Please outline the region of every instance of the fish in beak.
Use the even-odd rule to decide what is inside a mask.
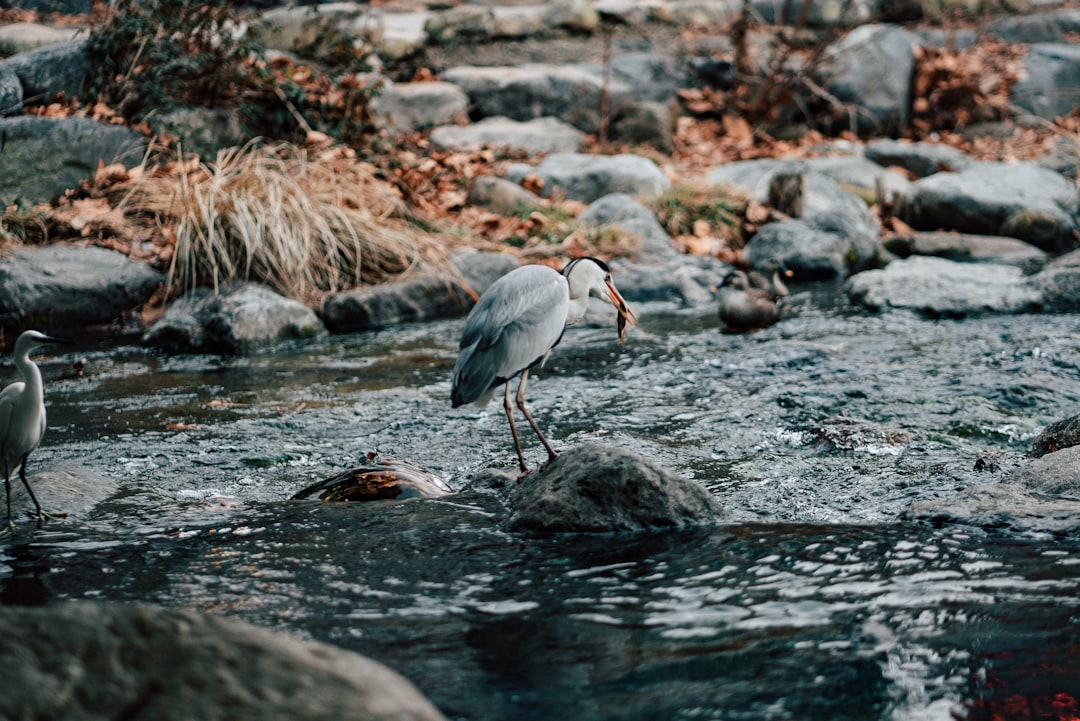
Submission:
[[[637,320],[637,316],[630,308],[614,285],[609,277],[606,281],[609,300],[615,307],[618,313],[617,324],[619,343],[623,342],[627,326],[633,326]]]

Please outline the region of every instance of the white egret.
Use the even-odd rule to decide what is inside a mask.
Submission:
[[[734,269],[726,275],[722,283],[719,310],[719,317],[731,331],[736,331],[762,328],[777,322],[780,312],[779,307],[766,290],[752,287],[746,273]]]
[[[69,344],[73,341],[51,337],[34,330],[29,330],[22,333],[16,341],[14,352],[14,364],[24,380],[11,383],[0,392],[0,461],[3,465],[8,517],[7,532],[14,532],[11,508],[10,477],[17,467],[21,479],[35,506],[39,528],[43,518],[49,517],[41,508],[26,478],[26,464],[29,454],[37,448],[43,436],[46,426],[46,412],[43,397],[43,385],[40,371],[29,355],[44,345],[58,343]]]
[[[496,281],[481,297],[470,313],[464,326],[459,355],[453,372],[451,400],[454,408],[469,403],[486,404],[500,385],[504,386],[504,405],[522,473],[528,473],[513,415],[509,381],[520,375],[516,404],[548,452],[549,461],[558,457],[525,406],[524,393],[529,370],[544,363],[550,352],[560,341],[566,327],[579,322],[585,314],[589,297],[594,296],[616,307],[620,341],[627,323],[634,325],[636,317],[614,285],[607,264],[593,258],[579,258],[571,261],[559,272],[543,265],[530,265],[517,268]]]

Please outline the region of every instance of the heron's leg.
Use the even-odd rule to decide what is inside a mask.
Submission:
[[[549,455],[549,462],[553,461],[558,455],[547,440],[525,406],[524,393],[527,375],[527,370],[522,373],[516,398],[517,405],[540,440],[546,449]]]
[[[527,474],[529,470],[525,462],[522,451],[519,437],[513,417],[513,411],[510,399],[510,389],[509,382],[505,383],[504,398],[504,408],[508,419],[514,442],[516,452],[518,457],[522,475]]]

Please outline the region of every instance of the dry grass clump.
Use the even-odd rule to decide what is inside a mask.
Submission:
[[[232,280],[257,280],[292,298],[311,304],[327,293],[381,281],[409,272],[426,260],[438,265],[446,258],[445,250],[435,238],[419,229],[393,186],[376,178],[374,169],[342,152],[313,160],[305,150],[288,144],[251,145],[220,151],[214,163],[206,164],[194,160],[138,174],[130,180],[122,206],[126,213],[150,214],[163,229],[175,235],[175,248],[169,270],[169,286],[176,292],[199,286],[215,287]]]
[[[741,249],[745,243],[742,230],[749,204],[745,195],[728,187],[703,183],[685,184],[676,185],[653,199],[649,205],[665,230],[688,252],[703,254],[716,254],[725,250],[733,251]]]

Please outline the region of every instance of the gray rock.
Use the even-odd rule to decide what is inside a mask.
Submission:
[[[327,327],[334,332],[353,332],[373,330],[399,323],[462,315],[469,310],[483,291],[495,280],[517,265],[517,260],[505,254],[497,253],[459,255],[454,258],[460,275],[426,275],[376,286],[367,286],[331,295],[323,303],[321,315]]]
[[[643,157],[627,154],[604,156],[570,153],[559,153],[548,156],[536,166],[513,164],[507,170],[506,177],[513,182],[520,182],[526,175],[536,174],[543,183],[542,193],[545,197],[560,194],[570,199],[592,202],[610,193],[625,193],[633,195],[654,196],[671,187],[671,182],[653,161]]]
[[[556,0],[545,3],[543,18],[545,25],[576,33],[590,34],[596,31],[600,22],[599,14],[593,4],[592,0]]]
[[[671,22],[684,26],[715,27],[725,26],[737,18],[743,3],[742,0],[669,0],[662,12],[669,16]],[[763,7],[754,7],[755,11],[762,11],[771,12],[775,4],[771,3],[760,3]],[[763,22],[773,22],[767,19]]]
[[[0,327],[19,331],[31,327],[47,328],[83,326],[109,323],[147,301],[165,278],[146,264],[133,261],[121,253],[101,248],[51,245],[18,248],[0,260]]]
[[[306,4],[273,8],[263,13],[251,23],[249,31],[262,45],[269,49],[298,54],[304,57],[319,59],[325,58],[330,50],[347,34],[350,27],[358,23],[368,24],[377,23],[378,19],[367,5],[353,2],[333,2],[316,5]]]
[[[63,513],[65,518],[75,519],[87,516],[101,503],[119,492],[121,487],[113,475],[101,475],[92,468],[66,464],[59,467],[44,467],[32,453],[27,464],[27,476],[35,495],[47,513]],[[33,512],[34,505],[22,484],[13,477],[11,485],[12,515],[25,518],[21,511]],[[46,393],[46,406],[50,402]],[[44,442],[48,445],[48,433]]]
[[[864,25],[857,27],[829,48],[826,57],[826,72],[822,80],[829,92],[840,101],[851,105],[856,112],[855,126],[860,134],[894,134],[907,127],[909,116],[909,102],[914,65],[914,50],[918,39],[910,32],[895,25]]]
[[[20,53],[1,62],[14,71],[22,83],[24,100],[29,101],[45,102],[62,93],[68,100],[78,97],[82,94],[90,72],[90,64],[87,52],[87,40],[82,39],[45,46],[31,51]]]
[[[217,294],[206,288],[198,288],[186,294],[172,304],[166,312],[143,336],[142,343],[171,353],[207,353],[232,355],[252,352],[287,341],[314,337],[325,333],[325,329],[314,312],[302,304],[285,297],[258,283],[239,282],[222,287]]]
[[[1031,45],[1023,60],[1026,75],[1010,88],[1011,101],[1017,106],[1040,117],[1051,119],[1068,115],[1080,102],[1080,45],[1061,43]]]
[[[862,25],[875,20],[878,10],[878,3],[870,0],[854,0],[850,2],[843,0],[813,0],[807,7],[805,23],[816,27],[847,26]],[[767,0],[753,0],[752,6],[756,14],[766,23],[794,25],[802,12],[802,3],[778,3]]]
[[[753,266],[757,266],[772,258],[779,258],[794,275],[795,279],[802,281],[838,278],[845,278],[860,269],[852,264],[857,258],[852,240],[839,234],[815,228],[803,220],[793,219],[770,223],[762,227],[750,240],[744,249],[744,258]]]
[[[364,719],[370,721],[441,721],[445,718],[407,680],[379,663],[337,647],[260,629],[236,619],[216,618],[185,609],[160,608],[148,605],[76,601],[39,608],[0,605],[0,662],[5,668],[5,692],[0,698],[0,717],[15,719],[76,718],[88,721],[115,720],[118,710],[137,709],[140,715],[162,721],[244,719],[264,719],[268,721]]]
[[[973,163],[970,157],[961,151],[946,145],[927,142],[908,142],[891,139],[878,139],[867,143],[864,150],[866,158],[883,167],[895,166],[904,168],[918,178],[926,177],[942,171],[958,171]]]
[[[713,257],[681,254],[676,254],[663,263],[635,263],[617,270],[616,283],[621,293],[629,302],[651,302],[655,301],[674,302],[686,306],[699,306],[714,303],[716,299],[714,289],[731,269],[730,265]]]
[[[21,82],[13,69],[0,62],[0,116],[20,115],[23,109],[23,91]]]
[[[165,113],[153,113],[148,119],[148,123],[156,134],[170,134],[179,137],[180,146],[185,153],[195,153],[207,160],[214,160],[218,150],[242,145],[250,138],[244,128],[238,110],[234,108],[223,108],[188,107],[176,109]]]
[[[583,225],[611,225],[622,229],[637,236],[639,240],[638,259],[644,262],[656,262],[665,260],[677,254],[671,242],[671,238],[660,224],[653,212],[625,193],[616,192],[605,195],[592,203],[579,215],[578,222]]]
[[[1080,445],[1080,415],[1050,424],[1038,434],[1033,441],[1030,454],[1032,458],[1040,458],[1050,453]]]
[[[382,33],[377,42],[377,50],[380,56],[390,60],[399,60],[422,50],[427,45],[427,34],[424,27],[431,14],[424,11],[394,13],[386,12],[381,14]]]
[[[1064,177],[1075,181],[1078,176],[1078,163],[1080,163],[1080,145],[1075,138],[1062,137],[1055,142],[1049,151],[1036,160],[1037,164],[1058,173]]]
[[[1035,275],[1030,278],[1030,284],[1041,293],[1045,310],[1067,312],[1080,312],[1080,267],[1073,265],[1052,263]]]
[[[907,189],[912,182],[902,174],[884,167],[880,164],[870,159],[856,155],[848,156],[820,156],[806,159],[803,163],[807,171],[821,174],[833,180],[845,190],[858,193],[862,196],[871,199],[875,199],[879,184],[888,198]]]
[[[497,279],[515,269],[521,263],[516,257],[506,253],[469,250],[462,250],[451,256],[451,261],[454,267],[468,285],[469,289],[478,297],[484,293]]]
[[[381,93],[375,98],[374,107],[380,125],[398,133],[404,133],[450,123],[467,120],[469,99],[460,88],[450,83],[439,82],[394,83],[386,82]]]
[[[0,7],[11,7],[36,10],[49,13],[72,14],[88,14],[91,9],[91,0],[1,0]]]
[[[593,532],[642,531],[679,528],[718,522],[725,514],[718,501],[703,487],[628,451],[603,447],[597,444],[586,444],[565,451],[543,470],[529,474],[513,488],[510,500],[512,512],[506,525],[513,531]]]
[[[482,41],[494,37],[496,29],[494,13],[490,8],[473,5],[466,5],[432,13],[423,27],[431,43],[437,45],[447,45],[453,43]]]
[[[1080,206],[1074,185],[1061,176],[1034,163],[975,163],[956,173],[939,173],[917,181],[897,199],[896,215],[914,228],[924,230],[952,229],[960,232],[987,235],[1000,235],[1004,224],[1015,214],[1025,211],[1036,211],[1049,222],[1053,247],[1047,247],[1045,224],[1032,226],[1032,237],[1014,236],[1038,245],[1047,251],[1057,251],[1071,244]]]
[[[480,117],[494,117],[501,116],[524,121],[546,116],[557,117],[587,133],[597,133],[601,124],[601,99],[605,91],[602,77],[591,70],[563,65],[528,64],[520,66],[500,67],[481,67],[465,66],[452,68],[443,73],[443,79],[459,86],[467,93],[475,114]],[[635,89],[624,82],[612,79],[607,88],[611,113],[616,114],[624,103],[635,97]]]
[[[557,152],[577,152],[584,146],[585,133],[556,118],[544,117],[522,122],[503,117],[486,118],[470,125],[448,125],[435,128],[430,135],[430,142],[438,149],[471,152],[487,147],[498,147],[538,154]]]
[[[60,28],[29,22],[16,22],[0,26],[0,55],[9,56],[46,46],[74,40],[79,30],[75,28]]]
[[[649,145],[664,153],[671,153],[674,149],[674,140],[678,114],[678,108],[672,103],[654,101],[628,102],[613,123],[612,132],[615,139],[628,143]]]
[[[1047,453],[1034,459],[1014,470],[1007,478],[1007,482],[1022,486],[1027,490],[1047,494],[1072,496],[1075,500],[1080,492],[1080,446],[1071,446],[1052,453]]]
[[[20,203],[27,206],[51,200],[65,190],[77,187],[82,180],[93,176],[99,163],[107,164],[123,160],[129,166],[137,164],[145,153],[146,143],[141,135],[125,127],[101,123],[86,117],[50,118],[30,116],[0,119],[0,132],[6,140],[0,157],[0,204]]]
[[[656,102],[667,103],[674,102],[677,90],[688,85],[688,77],[684,63],[669,55],[652,52],[613,53],[610,63],[611,80],[635,89],[632,97],[626,102]],[[580,65],[582,69],[592,73],[602,80],[605,68],[600,62]]]
[[[984,34],[992,36],[1004,42],[1029,44],[1042,43],[1060,43],[1065,39],[1060,24],[1051,13],[1032,13],[1027,15],[999,17],[981,24],[979,30]]]
[[[997,530],[1006,529],[1021,532],[1060,533],[1074,533],[1080,529],[1080,501],[1071,498],[1053,497],[1035,493],[1016,483],[990,483],[970,488],[956,495],[941,499],[914,503],[903,515],[907,518],[927,521],[935,524],[952,523]],[[1049,459],[1060,454],[1052,454]],[[1074,466],[1073,472],[1080,470]]]
[[[543,36],[551,29],[545,16],[545,7],[541,5],[525,5],[523,6],[495,6],[491,8],[494,13],[495,24],[494,35],[499,38],[510,38],[517,39]]]
[[[973,28],[949,27],[951,28],[921,27],[915,30],[920,46],[931,48],[943,48],[959,50],[964,50],[975,46],[978,42],[978,32]]]
[[[905,260],[894,261],[882,270],[872,270],[853,275],[844,286],[852,302],[876,311],[891,308],[905,308],[929,317],[965,317],[996,313],[1017,313],[1037,311],[1042,307],[1042,294],[1027,282],[1019,268],[1001,265],[960,263],[939,258],[913,256]]]
[[[470,204],[484,206],[493,212],[503,216],[511,216],[540,207],[543,203],[542,199],[519,185],[493,175],[477,176],[472,182],[467,200]]]
[[[841,277],[879,264],[883,253],[880,241],[880,226],[862,199],[840,187],[835,180],[816,172],[803,175],[802,218],[767,224],[750,240],[745,251],[749,262],[756,266],[772,257],[780,258],[799,280]],[[708,182],[733,186],[744,191],[754,200],[765,203],[769,200],[769,185],[778,172],[804,172],[808,167],[800,161],[758,160],[727,164],[709,172]],[[822,167],[829,169],[829,164],[823,163]]]
[[[985,262],[1016,266],[1027,272],[1038,270],[1047,262],[1048,256],[1045,252],[1028,243],[1010,237],[974,235],[949,232],[916,232],[892,235],[883,241],[885,249],[897,256],[904,258],[914,255],[934,256],[956,261]]]

